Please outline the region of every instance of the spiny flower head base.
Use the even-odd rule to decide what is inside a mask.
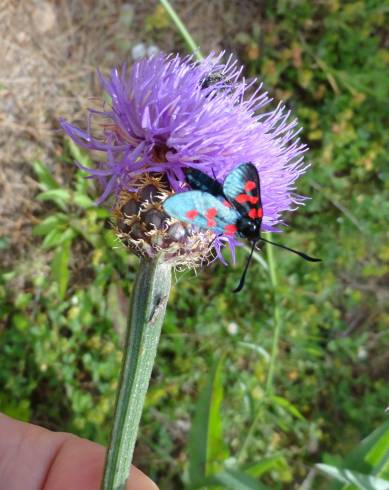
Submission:
[[[209,256],[213,235],[210,231],[200,233],[192,226],[172,218],[165,213],[162,206],[163,201],[173,194],[163,174],[157,175],[144,174],[136,179],[133,185],[137,188],[136,192],[121,191],[115,204],[114,213],[116,220],[116,233],[123,243],[137,255],[152,258],[161,253],[165,262],[178,266],[194,267],[203,262]]]
[[[215,58],[212,54],[201,62],[194,61],[192,57],[168,56],[159,55],[137,62],[130,68],[113,69],[108,80],[100,75],[102,86],[112,100],[108,110],[89,109],[89,122],[87,132],[63,120],[62,126],[69,136],[83,148],[100,152],[104,156],[94,169],[86,169],[91,176],[99,180],[104,190],[98,202],[104,201],[111,195],[115,195],[116,209],[122,209],[123,196],[138,193],[141,176],[162,176],[169,188],[168,192],[179,192],[187,190],[184,170],[189,167],[196,168],[221,182],[240,163],[250,161],[257,167],[261,181],[261,194],[264,213],[261,231],[278,231],[278,225],[283,224],[282,212],[295,210],[305,199],[295,193],[295,181],[307,169],[302,157],[307,148],[298,140],[297,120],[292,120],[281,104],[274,110],[266,112],[264,108],[270,101],[266,93],[261,93],[261,86],[255,87],[256,80],[249,83],[240,77],[242,70],[231,57],[223,64],[221,55]],[[219,236],[213,243],[220,257],[220,247],[227,241],[234,251],[235,239]],[[204,235],[205,250],[210,244],[209,234],[198,231],[199,236]]]

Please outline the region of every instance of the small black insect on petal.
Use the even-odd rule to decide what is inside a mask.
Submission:
[[[206,77],[201,80],[200,81],[200,85],[201,89],[205,89],[210,87],[215,84],[224,80],[224,75],[220,72],[210,72]]]

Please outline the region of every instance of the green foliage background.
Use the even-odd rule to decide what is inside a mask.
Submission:
[[[269,2],[262,23],[253,23],[251,32],[240,33],[233,43],[241,60],[247,67],[247,75],[259,75],[275,99],[283,99],[299,118],[304,128],[303,137],[310,147],[312,168],[302,180],[299,190],[313,199],[287,219],[289,227],[279,241],[323,259],[322,265],[312,265],[274,249],[278,277],[277,304],[282,316],[282,332],[276,364],[274,396],[264,395],[274,328],[274,294],[265,265],[256,262],[241,295],[232,294],[247,254],[240,249],[237,266],[226,268],[219,264],[198,272],[177,273],[145,410],[136,461],[164,489],[183,488],[192,471],[188,460],[195,450],[187,445],[190,423],[200,419],[195,407],[215,359],[221,359],[217,374],[220,401],[209,474],[219,471],[226,461],[250,467],[252,476],[260,476],[272,488],[298,488],[314,463],[329,460],[328,453],[343,455],[384,420],[384,411],[389,399],[388,338],[389,214],[387,126],[388,102],[387,64],[389,56],[384,44],[387,8],[379,1],[336,2],[280,2]],[[68,167],[67,186],[59,186],[42,161],[34,163],[34,171],[41,190],[37,198],[48,203],[34,230],[37,246],[30,264],[17,264],[13,270],[0,270],[0,410],[18,418],[62,430],[70,431],[102,443],[107,443],[121,358],[120,341],[125,326],[126,304],[137,263],[116,241],[110,228],[108,211],[94,206],[95,187],[72,164],[75,158],[88,165],[88,157],[64,142],[63,165]],[[162,10],[146,19],[150,36],[163,36],[163,32],[173,28]],[[269,463],[259,471],[254,465],[260,461]],[[314,488],[329,488],[319,480]],[[18,287],[20,276],[25,280],[23,289]],[[0,246],[5,249],[9,242],[2,238]]]

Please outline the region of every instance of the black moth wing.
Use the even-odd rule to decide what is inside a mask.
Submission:
[[[197,169],[189,168],[185,170],[186,179],[188,183],[193,190],[197,190],[209,193],[216,197],[223,196],[223,186],[216,180],[210,177],[203,172]]]
[[[226,198],[243,217],[247,217],[252,219],[262,220],[263,213],[260,192],[260,179],[257,169],[251,162],[238,165],[226,178],[223,185],[223,192]]]

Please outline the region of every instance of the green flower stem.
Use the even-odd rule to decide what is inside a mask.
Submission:
[[[133,289],[124,350],[124,354],[111,438],[106,458],[102,490],[124,490],[126,487],[143,407],[156,353],[171,285],[171,266],[165,263],[162,257],[152,260],[142,259],[138,271]]]
[[[274,306],[273,311],[274,327],[271,356],[270,355],[269,367],[266,385],[266,395],[273,395],[273,386],[275,367],[278,351],[279,340],[282,327],[282,319],[281,312],[278,301],[278,281],[276,269],[276,263],[272,246],[267,245],[266,250],[269,269],[270,280],[273,290]]]
[[[186,27],[177,14],[173,8],[168,0],[160,0],[160,2],[170,16],[187,45],[189,49],[196,57],[200,61],[204,58],[201,53],[199,48],[190,34]]]

